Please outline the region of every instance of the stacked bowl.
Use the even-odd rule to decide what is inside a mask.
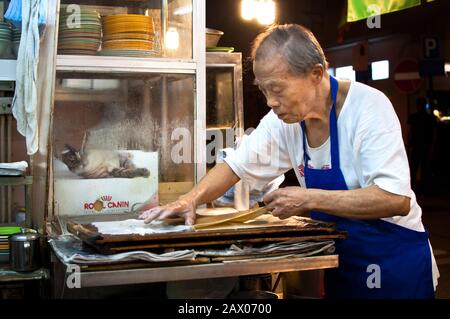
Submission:
[[[13,28],[12,31],[12,47],[15,58],[16,57],[18,56],[18,52],[20,44],[21,36],[21,32],[19,29],[15,28]]]
[[[101,43],[102,29],[100,16],[98,12],[92,9],[81,7],[79,16],[75,16],[73,12],[67,13],[63,9],[60,15],[58,42],[58,54],[64,54],[95,55],[97,52]]]
[[[0,58],[10,58],[11,56],[12,35],[12,29],[10,24],[5,22],[0,22]]]
[[[106,16],[102,18],[103,30],[103,36],[102,49],[99,53],[100,55],[113,56],[144,57],[156,55],[155,48],[155,31],[153,18],[149,16],[134,14],[116,14],[114,15]]]

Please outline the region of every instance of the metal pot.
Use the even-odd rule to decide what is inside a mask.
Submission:
[[[34,271],[40,267],[40,237],[37,232],[33,232],[29,230],[22,230],[21,233],[14,234],[9,237],[10,251],[10,265],[12,270],[20,272]]]

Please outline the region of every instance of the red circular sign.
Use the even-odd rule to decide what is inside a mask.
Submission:
[[[404,60],[397,65],[394,71],[394,79],[395,83],[399,90],[405,93],[412,93],[416,91],[420,87],[422,83],[422,79],[419,72],[419,65],[417,61],[411,60]]]

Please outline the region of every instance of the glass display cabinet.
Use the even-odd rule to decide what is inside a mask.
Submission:
[[[42,78],[40,85],[51,85],[48,95],[51,105],[48,111],[48,154],[37,156],[41,169],[48,162],[47,190],[47,213],[58,215],[108,214],[133,210],[143,203],[159,204],[173,200],[190,190],[206,171],[206,148],[204,143],[196,143],[205,139],[205,90],[205,75],[205,1],[197,0],[59,0],[50,0],[49,7],[54,1],[56,10],[54,17],[50,16],[41,54],[41,64],[54,60],[54,76],[45,84]]]

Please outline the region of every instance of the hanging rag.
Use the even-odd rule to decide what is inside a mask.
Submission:
[[[19,133],[25,136],[28,156],[36,153],[38,149],[38,134],[37,111],[37,90],[36,86],[37,68],[39,57],[39,41],[40,37],[39,30],[39,16],[46,17],[47,5],[47,0],[30,0],[22,2],[21,27],[22,27],[21,38],[18,54],[16,74],[16,88],[13,103],[13,115],[17,121],[17,129]]]

